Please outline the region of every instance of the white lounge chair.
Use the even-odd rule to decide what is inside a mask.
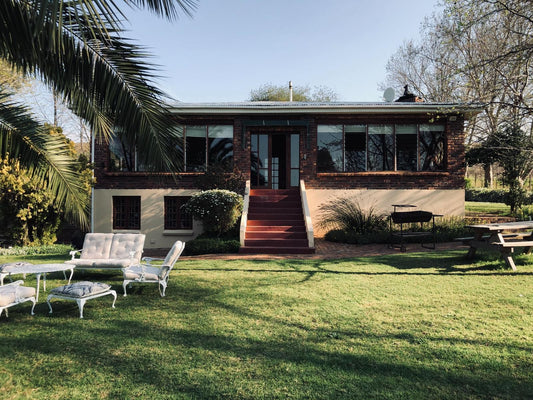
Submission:
[[[123,268],[123,275],[124,279],[123,284],[124,292],[124,296],[126,296],[126,286],[134,282],[143,283],[158,283],[159,287],[160,295],[164,297],[169,278],[170,272],[183,251],[185,247],[185,243],[180,241],[176,241],[168,253],[165,259],[161,259],[148,257],[143,257],[142,262],[138,265],[134,265],[129,267]],[[156,260],[164,260],[160,267],[151,265],[151,263]]]
[[[35,293],[36,295],[36,289],[32,287],[21,286],[23,283],[22,279],[14,282],[0,287],[0,317],[5,308],[6,317],[8,316],[8,312],[7,308],[19,304],[29,301],[33,303],[31,310],[31,315],[34,315],[34,309],[36,302]]]

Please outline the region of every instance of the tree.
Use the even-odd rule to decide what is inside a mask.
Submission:
[[[109,140],[117,126],[146,156],[145,162],[155,169],[174,170],[180,168],[170,154],[175,136],[174,124],[165,105],[163,93],[152,85],[155,71],[144,59],[144,50],[123,38],[123,21],[125,16],[116,2],[104,2],[97,0],[6,0],[0,2],[0,58],[27,76],[36,76],[42,80],[69,105],[70,109],[88,123],[94,135],[101,140]],[[70,215],[77,217],[79,223],[88,224],[87,208],[80,198],[80,186],[76,181],[75,166],[77,161],[68,157],[68,150],[57,139],[45,134],[26,109],[13,101],[5,87],[0,86],[0,156],[17,158],[33,178],[51,190],[58,205],[65,207]],[[175,20],[181,10],[190,15],[196,4],[195,0],[146,0],[132,1],[124,0],[123,4],[129,7],[146,8],[160,16]]]
[[[387,69],[387,84],[397,86],[408,83],[422,94],[428,101],[439,101],[476,102],[482,104],[485,112],[470,120],[467,129],[467,147],[489,140],[502,130],[502,125],[511,121],[521,126],[531,125],[531,101],[533,97],[533,88],[531,77],[532,60],[528,45],[531,40],[531,19],[531,7],[524,7],[528,1],[518,0],[450,0],[441,14],[435,15],[427,21],[422,30],[423,40],[418,45],[411,42],[405,43],[390,60]],[[491,186],[492,162],[484,163],[486,175],[486,186]],[[512,6],[515,12],[505,12],[504,5]]]
[[[337,100],[338,96],[333,90],[324,86],[316,86],[312,88],[307,85],[305,86],[295,86],[293,89],[293,101],[308,102],[332,102]],[[290,97],[290,91],[288,86],[280,85],[275,85],[271,83],[267,83],[250,92],[250,101],[289,101]]]

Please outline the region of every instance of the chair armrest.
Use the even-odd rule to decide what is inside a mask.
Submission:
[[[78,252],[80,255],[82,250],[72,250],[74,251],[70,251],[69,254],[71,257],[71,259],[75,259],[75,256]]]
[[[25,282],[22,280],[19,280],[12,282],[5,285],[3,286],[19,286],[23,284]]]

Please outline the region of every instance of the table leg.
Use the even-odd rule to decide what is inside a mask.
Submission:
[[[511,268],[514,271],[516,271],[516,267],[514,261],[512,257],[512,251],[502,251],[502,255],[507,266]]]
[[[37,280],[36,289],[36,301],[38,301],[39,297],[40,281],[41,273],[36,273],[36,282]]]

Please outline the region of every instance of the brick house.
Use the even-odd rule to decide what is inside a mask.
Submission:
[[[459,104],[411,102],[357,103],[249,102],[200,104],[178,103],[172,109],[179,116],[181,137],[176,145],[184,166],[179,180],[175,181],[168,175],[143,172],[141,156],[117,140],[110,144],[96,143],[94,151],[96,184],[93,199],[93,232],[141,232],[147,235],[145,248],[169,248],[174,240],[190,240],[201,232],[201,225],[181,213],[180,206],[196,191],[195,180],[211,165],[222,163],[241,172],[248,181],[250,197],[245,201],[248,224],[241,233],[242,244],[255,235],[251,231],[255,219],[267,219],[266,213],[278,212],[272,225],[286,225],[281,228],[256,228],[257,231],[280,231],[277,237],[255,234],[264,247],[268,242],[283,246],[277,239],[296,238],[298,229],[287,222],[292,219],[289,205],[297,207],[307,235],[298,236],[300,242],[306,239],[304,247],[312,247],[312,235],[320,236],[325,232],[312,231],[312,221],[316,221],[320,204],[340,196],[356,197],[363,208],[371,206],[388,214],[392,209],[392,204],[411,203],[423,209],[450,216],[464,215],[464,178],[465,172],[464,121],[480,111],[479,107]],[[288,200],[292,195],[296,206]]]

